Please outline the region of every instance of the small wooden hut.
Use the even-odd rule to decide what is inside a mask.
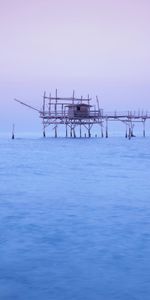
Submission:
[[[83,103],[79,103],[81,104],[70,104],[65,107],[68,108],[68,118],[70,119],[74,119],[74,118],[78,119],[82,119],[89,118],[90,116],[90,109],[91,105]]]

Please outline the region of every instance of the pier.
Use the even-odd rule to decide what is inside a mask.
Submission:
[[[56,139],[59,135],[59,127],[62,126],[65,128],[65,137],[74,137],[72,138],[81,137],[87,137],[89,138],[94,136],[96,137],[100,136],[102,138],[104,137],[109,138],[109,127],[111,122],[120,122],[124,124],[125,130],[125,137],[130,139],[135,136],[134,133],[134,128],[137,122],[142,125],[142,134],[144,138],[146,135],[146,131],[145,126],[146,120],[150,119],[150,112],[138,111],[127,111],[121,112],[117,111],[113,112],[105,112],[100,106],[98,97],[96,97],[95,102],[88,95],[87,98],[81,97],[80,98],[76,97],[74,90],[71,97],[59,97],[57,89],[54,96],[50,94],[48,95],[44,92],[42,105],[42,109],[36,108],[18,99],[13,99],[16,101],[25,106],[38,112],[40,118],[42,122],[43,132],[43,137],[46,137],[46,131],[47,127],[51,127]],[[94,129],[94,125],[98,125],[96,129],[97,131],[95,134]]]

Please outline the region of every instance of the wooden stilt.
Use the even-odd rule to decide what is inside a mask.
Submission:
[[[71,122],[70,129],[70,136],[72,139],[72,124]]]
[[[104,136],[103,131],[103,124],[101,124],[101,138],[105,137]]]
[[[125,138],[129,137],[128,136],[127,127],[127,123],[126,125]]]
[[[57,138],[57,124],[55,127],[55,138]]]
[[[145,119],[143,122],[143,137],[147,136],[146,135],[145,124]]]
[[[82,132],[81,123],[80,126],[80,139],[82,136]]]
[[[66,122],[66,137],[68,137],[68,127]]]
[[[91,129],[89,124],[88,131],[88,136],[90,139],[91,135]]]
[[[131,137],[135,137],[134,133],[134,129],[133,131],[134,127],[134,125],[131,121]]]
[[[75,126],[74,128],[73,126],[73,137],[76,138]]]
[[[46,137],[45,128],[43,130],[43,137],[45,138]]]
[[[129,131],[128,136],[129,140],[130,140],[132,136],[131,131],[131,125],[129,125]]]
[[[108,119],[106,117],[106,138],[108,138]]]
[[[45,124],[44,120],[45,116],[45,106],[46,96],[46,92],[44,92],[43,99],[43,137],[45,138],[46,137],[45,128]]]

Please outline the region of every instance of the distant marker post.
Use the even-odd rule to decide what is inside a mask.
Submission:
[[[12,139],[16,138],[15,137],[15,124],[13,124],[12,129]]]

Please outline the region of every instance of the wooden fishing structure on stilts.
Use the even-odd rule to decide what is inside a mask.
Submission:
[[[14,100],[25,106],[38,112],[40,117],[42,121],[43,131],[43,137],[46,138],[46,128],[51,126],[54,133],[54,137],[57,138],[59,133],[58,130],[60,126],[63,126],[65,130],[65,138],[69,137],[73,138],[80,137],[87,137],[98,136],[109,138],[109,123],[113,121],[122,122],[125,126],[125,137],[130,139],[135,136],[134,133],[134,127],[137,122],[143,124],[143,138],[146,134],[145,127],[146,120],[150,118],[150,113],[141,111],[135,112],[130,111],[122,112],[105,112],[100,106],[98,97],[96,97],[96,105],[92,103],[92,99],[88,95],[86,98],[82,97],[79,98],[75,96],[74,90],[71,97],[59,97],[56,89],[55,95],[53,97],[51,94],[47,95],[44,91],[42,109],[38,109],[28,104],[17,99]],[[92,134],[92,130],[94,125],[98,125],[99,129],[95,135]]]

